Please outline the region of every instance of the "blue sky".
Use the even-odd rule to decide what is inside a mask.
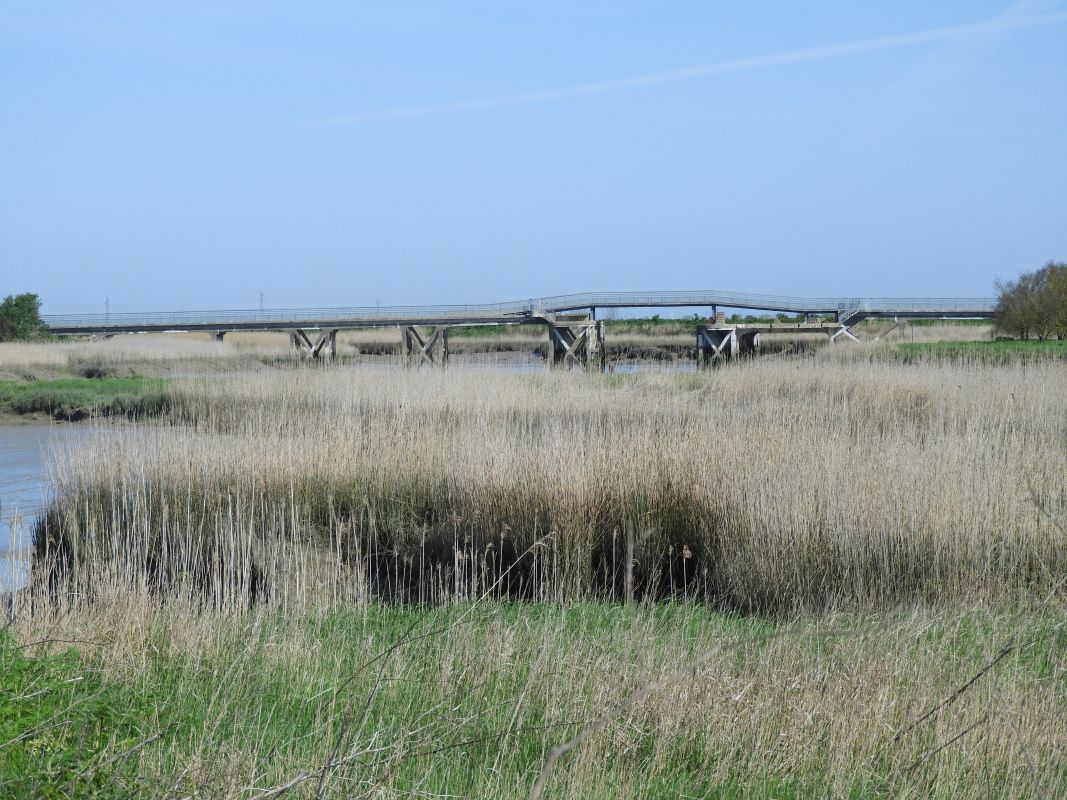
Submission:
[[[115,311],[256,307],[261,291],[268,307],[484,302],[587,290],[712,289],[804,295],[988,296],[995,280],[1067,255],[1067,2],[627,2],[394,2],[5,3],[0,36],[0,294],[37,291],[48,313]]]

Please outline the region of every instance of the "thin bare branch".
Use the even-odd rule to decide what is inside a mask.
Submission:
[[[894,737],[894,741],[898,741],[905,735],[936,714],[940,712],[958,700],[968,689],[974,685],[998,663],[1009,655],[1015,648],[1014,642],[1010,641],[998,651],[997,655],[954,692],[897,733]]]

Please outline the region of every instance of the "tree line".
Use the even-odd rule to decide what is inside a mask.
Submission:
[[[1050,262],[1037,271],[1022,273],[1016,281],[997,281],[998,300],[995,312],[997,327],[1002,331],[1022,339],[1037,338],[1043,341],[1054,336],[1061,340],[1067,339],[1067,263]]]

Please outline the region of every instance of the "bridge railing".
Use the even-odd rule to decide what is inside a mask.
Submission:
[[[873,298],[861,302],[860,311],[893,312],[891,311],[934,312],[942,311],[949,312],[965,312],[970,311],[991,312],[996,309],[997,301],[992,298],[973,298],[969,299],[951,298],[916,299],[886,298]]]

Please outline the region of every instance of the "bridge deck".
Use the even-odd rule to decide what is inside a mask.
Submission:
[[[254,319],[236,320],[231,317],[209,318],[202,322],[172,321],[147,322],[143,321],[123,321],[114,314],[102,322],[86,321],[53,324],[50,320],[55,318],[43,317],[51,332],[58,335],[164,332],[220,332],[282,330],[337,330],[376,327],[488,325],[547,323],[546,319],[535,317],[385,317],[364,318],[354,317],[301,317],[287,314],[277,319]]]
[[[869,317],[983,318],[993,316],[995,300],[984,298],[807,298],[711,291],[685,292],[637,292],[576,294],[505,303],[472,305],[344,308],[252,311],[242,310],[71,315],[47,315],[42,318],[54,334],[104,334],[130,332],[325,329],[417,325],[452,325],[530,323],[552,324],[554,314],[585,309],[612,308],[709,307],[775,312],[833,315],[853,321]]]

